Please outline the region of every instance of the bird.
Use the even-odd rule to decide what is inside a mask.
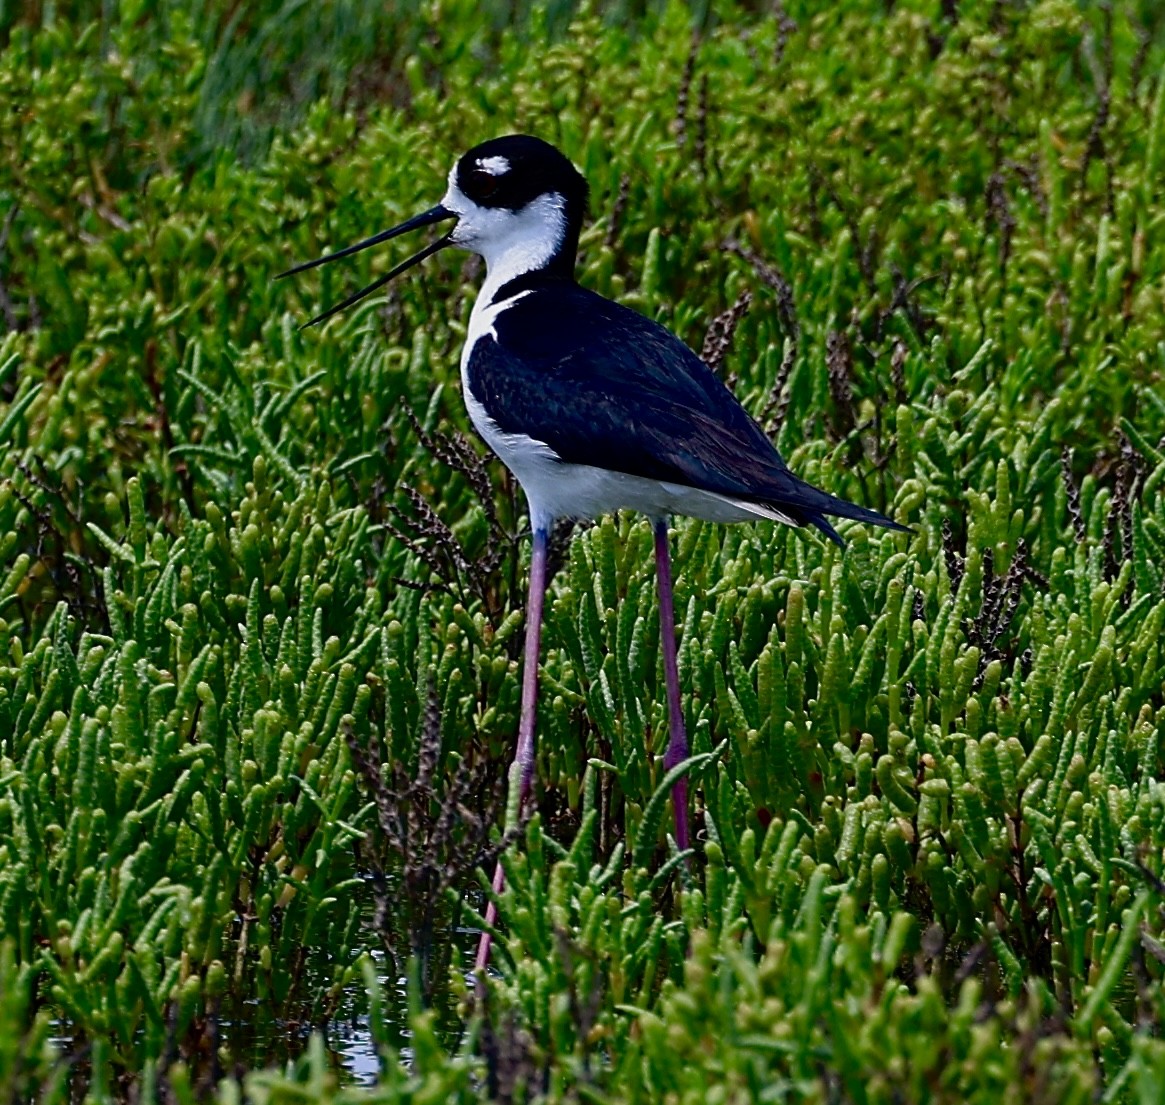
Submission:
[[[579,238],[588,207],[588,182],[565,154],[536,135],[512,134],[485,141],[462,155],[449,172],[440,203],[388,230],[280,274],[287,277],[348,256],[423,227],[451,221],[448,231],[369,285],[303,324],[321,324],[436,252],[451,246],[481,255],[486,275],[474,303],[460,359],[462,394],[472,424],[521,485],[527,500],[532,537],[519,726],[510,779],[522,808],[534,779],[537,683],[550,534],[559,520],[596,518],[623,508],[645,514],[653,525],[663,662],[669,713],[669,741],[663,760],[665,774],[689,758],[678,673],[669,530],[671,516],[686,515],[717,523],[766,520],[815,529],[844,547],[828,516],[909,532],[908,528],[878,512],[830,495],[793,475],[767,434],[703,360],[666,327],[581,285],[575,277]],[[498,863],[476,959],[479,972],[486,968],[505,874]],[[672,790],[676,847],[683,853],[690,847],[686,777],[679,777]]]

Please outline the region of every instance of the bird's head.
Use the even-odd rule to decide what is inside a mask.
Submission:
[[[399,274],[450,244],[482,255],[492,276],[502,280],[535,270],[566,277],[572,274],[587,201],[587,182],[567,157],[551,144],[530,135],[509,135],[484,142],[465,153],[450,170],[446,192],[440,203],[405,222],[344,249],[278,274],[286,277],[350,255],[410,231],[447,220],[457,220],[445,234],[359,292],[304,325],[321,322],[370,294]]]
[[[510,135],[486,142],[465,153],[451,170],[442,206],[458,217],[450,236],[452,243],[482,255],[490,267],[518,254],[529,268],[562,267],[567,275],[572,271],[587,200],[587,182],[565,155],[544,140],[525,135]]]

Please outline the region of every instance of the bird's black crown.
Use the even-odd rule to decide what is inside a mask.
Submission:
[[[484,142],[464,154],[457,163],[456,180],[459,188],[468,199],[482,207],[501,208],[517,211],[541,195],[555,193],[561,195],[566,203],[569,222],[580,224],[585,213],[587,198],[587,182],[566,156],[548,142],[530,135],[509,135]]]

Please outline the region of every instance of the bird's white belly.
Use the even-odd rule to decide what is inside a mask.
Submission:
[[[563,461],[548,445],[527,435],[507,433],[501,430],[465,385],[463,375],[463,393],[470,418],[482,437],[519,481],[528,500],[533,528],[550,528],[558,518],[596,518],[619,509],[632,509],[656,518],[679,514],[716,522],[734,522],[766,518],[783,521],[789,520],[768,505],[742,502],[723,495],[675,483],[646,478],[594,466]]]
[[[527,436],[501,433],[495,425],[473,419],[488,443],[519,481],[529,502],[532,526],[549,527],[558,518],[596,518],[619,509],[636,510],[656,519],[676,514],[718,522],[737,522],[771,515],[763,508],[753,508],[715,493],[674,483],[646,478],[589,465],[561,461],[548,446]]]

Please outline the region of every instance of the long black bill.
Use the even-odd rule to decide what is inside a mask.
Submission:
[[[441,221],[456,217],[455,213],[439,204],[395,227],[379,233],[354,245],[312,261],[301,264],[279,274],[276,279],[290,276],[351,255],[413,230]],[[369,295],[397,276],[451,243],[447,233],[367,286],[300,326],[300,330],[323,322]]]

